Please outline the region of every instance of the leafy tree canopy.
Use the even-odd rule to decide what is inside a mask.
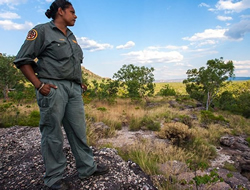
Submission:
[[[228,61],[227,63],[224,63],[223,58],[219,58],[221,59],[208,60],[207,63],[207,68],[203,67],[202,66],[199,70],[197,69],[192,69],[187,71],[186,73],[188,77],[182,82],[186,85],[186,89],[192,98],[194,98],[200,101],[205,101],[206,103],[206,107],[207,111],[208,109],[218,92],[221,87],[227,85],[228,82],[231,82],[227,79],[234,77],[234,66],[232,61]]]
[[[8,99],[8,93],[11,89],[12,91],[20,81],[24,81],[24,78],[21,72],[17,69],[13,63],[13,62],[15,58],[14,56],[8,56],[5,54],[1,54],[0,57],[0,73],[1,71],[0,80],[0,87],[4,96],[4,99]]]
[[[120,84],[127,88],[128,94],[129,97],[133,99],[134,98],[141,98],[146,96],[153,95],[154,91],[154,76],[153,74],[154,68],[148,68],[143,66],[141,67],[130,64],[128,65],[123,65],[121,69],[116,73],[113,76],[113,78],[117,79],[117,80],[122,83]]]

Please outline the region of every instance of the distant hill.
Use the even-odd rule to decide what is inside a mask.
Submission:
[[[155,80],[155,83],[159,83],[174,82],[181,82],[185,79],[165,79],[163,80]],[[236,77],[234,78],[230,78],[230,80],[235,81],[243,81],[250,80],[250,77]]]
[[[243,81],[250,80],[250,77],[236,77],[234,78],[230,78],[230,80],[235,81]]]
[[[90,81],[95,80],[99,81],[105,78],[106,77],[102,77],[94,73],[82,66],[83,73],[86,74],[87,74],[87,79]],[[161,80],[155,80],[155,83],[159,83],[174,82],[181,82],[185,79],[163,79]],[[250,80],[250,77],[236,77],[234,78],[230,78],[230,80],[235,81],[243,81]]]
[[[88,75],[85,77],[89,80],[88,81],[96,80],[99,81],[103,79],[105,77],[102,77],[94,73],[82,66],[83,75]]]
[[[181,82],[185,79],[163,79],[161,80],[155,80],[155,83],[160,83],[173,82]]]

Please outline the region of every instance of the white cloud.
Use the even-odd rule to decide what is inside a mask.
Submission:
[[[191,37],[184,37],[183,40],[194,41],[198,41],[210,39],[224,39],[225,37],[225,35],[224,35],[227,30],[225,29],[206,29],[204,32],[200,33],[196,33]]]
[[[216,3],[216,8],[219,10],[224,10],[234,12],[240,12],[249,8],[250,8],[250,0],[246,0],[238,1],[234,3],[233,0],[219,0],[217,4]]]
[[[83,49],[91,51],[89,52],[99,51],[107,49],[111,49],[114,47],[111,45],[106,43],[102,44],[95,42],[97,41],[91,40],[85,37],[80,37],[82,38],[77,38],[78,43],[82,48]]]
[[[235,61],[234,59],[233,63],[236,69],[250,69],[250,60],[239,61]]]
[[[240,17],[243,19],[247,19],[250,18],[250,15],[241,15]]]
[[[155,69],[154,74],[155,78],[158,78],[160,80],[164,80],[177,79],[181,79],[185,78],[186,72],[187,71],[183,68],[183,64],[179,64],[181,65],[176,65],[174,68],[167,65],[166,65],[159,67],[154,67]]]
[[[187,50],[188,48],[188,46],[177,46],[170,45],[166,46],[167,49],[176,50]]]
[[[200,5],[199,3],[199,7],[211,7],[209,5],[205,3],[201,3]]]
[[[115,48],[119,49],[128,49],[135,46],[135,43],[133,41],[129,41],[124,45],[120,45]]]
[[[206,40],[201,42],[197,45],[199,46],[210,45],[214,45],[218,43],[217,41],[213,40]]]
[[[250,71],[248,70],[237,70],[236,72],[235,70],[235,75],[239,77],[240,76],[246,76],[244,77],[248,76],[247,77],[250,75]]]
[[[229,30],[225,32],[225,36],[226,36],[231,39],[238,40],[242,40],[244,36],[246,33],[250,33],[250,20],[243,20],[238,23],[233,25],[232,25],[230,29]]]
[[[0,0],[0,6],[1,4],[14,5],[18,5],[19,4],[24,3],[28,0]]]
[[[0,18],[9,19],[17,19],[21,18],[18,14],[11,12],[6,12],[4,13],[0,13]]]
[[[222,16],[217,16],[217,19],[222,21],[226,21],[234,19],[232,17]]]
[[[21,24],[15,23],[10,20],[0,20],[0,27],[1,27],[5,30],[28,30],[32,28],[34,26],[33,23],[29,22],[26,21],[24,24]]]
[[[239,61],[233,60],[233,63],[235,67],[235,72],[234,72],[237,77],[242,76],[246,77],[250,76],[250,60],[241,60]]]
[[[167,52],[147,50],[142,50],[144,51],[137,51],[131,52],[122,55],[126,56],[129,61],[133,63],[147,64],[156,63],[169,63],[178,62],[182,60],[183,60],[183,55],[176,51]]]
[[[147,48],[150,50],[156,50],[163,49],[178,50],[187,50],[188,48],[188,46],[179,46],[169,45],[167,46],[162,47],[160,46],[151,46]]]

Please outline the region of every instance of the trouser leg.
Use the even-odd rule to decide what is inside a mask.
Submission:
[[[52,87],[48,96],[43,96],[38,92],[37,97],[38,104],[40,108],[40,129],[42,136],[41,142],[41,146],[42,154],[45,166],[45,171],[44,182],[46,186],[50,186],[54,184],[58,180],[63,178],[63,174],[66,166],[66,159],[63,152],[63,142],[64,140],[61,125],[62,118],[64,114],[64,110],[65,104],[62,98],[62,88],[58,87],[58,89],[53,89]],[[53,83],[56,85],[58,84]],[[48,81],[43,81],[46,82]]]
[[[86,135],[86,131],[85,116],[82,97],[81,94],[81,89],[80,85],[77,84],[72,82],[71,87],[69,100],[66,106],[65,113],[63,120],[63,125],[69,141],[72,151],[76,161],[76,165],[79,175],[80,178],[84,178],[89,176],[95,172],[96,168],[96,164],[94,160],[92,149],[87,145]]]

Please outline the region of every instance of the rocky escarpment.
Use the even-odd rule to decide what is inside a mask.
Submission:
[[[249,144],[245,139],[247,138],[244,136],[230,136],[229,135],[221,137],[220,141],[221,145],[219,152],[221,154],[227,155],[229,158],[228,162],[234,165],[235,167],[242,175],[246,177],[250,180],[250,148]]]
[[[158,166],[163,173],[166,172],[172,175],[167,179],[162,175],[156,176],[149,176],[143,172],[137,164],[131,161],[126,162],[118,155],[116,150],[108,148],[98,149],[93,148],[95,159],[97,163],[106,164],[110,166],[110,172],[102,176],[90,177],[82,181],[78,178],[73,157],[68,143],[65,137],[64,153],[67,157],[67,167],[65,173],[65,178],[70,182],[72,189],[111,190],[151,190],[158,189],[154,186],[152,181],[158,180],[160,183],[173,182],[172,189],[198,189],[192,182],[195,176],[201,176],[210,175],[213,170],[217,169],[218,176],[224,180],[209,184],[203,184],[198,187],[199,190],[212,189],[250,189],[250,183],[246,176],[249,166],[249,146],[243,137],[238,137],[226,136],[221,138],[221,146],[218,150],[218,158],[212,161],[212,167],[205,171],[198,171],[194,172],[185,167],[185,163],[181,163],[177,161],[173,161],[164,163]],[[38,128],[20,127],[16,126],[8,129],[0,129],[0,190],[23,189],[33,190],[40,189],[46,189],[43,184],[43,180],[44,168],[42,158],[40,151],[40,133]],[[131,141],[139,135],[145,135],[142,131],[136,132],[132,132],[125,130],[126,135]],[[233,172],[222,168],[225,161],[234,164],[238,171]],[[150,133],[145,136],[152,139],[153,135]],[[121,139],[122,131],[120,131],[117,139]],[[126,141],[125,135],[121,140]]]
[[[16,190],[23,189],[27,190],[46,189],[43,184],[44,167],[40,151],[40,134],[38,128],[22,127],[14,127],[7,129],[0,129],[0,155],[1,159],[0,164],[0,190]],[[75,166],[74,159],[70,150],[69,144],[65,141],[64,151],[67,158],[67,167],[65,173],[65,178],[70,182],[72,190],[90,189],[95,190],[100,189],[115,190],[122,189],[126,190],[131,189],[139,189],[152,190],[156,189],[153,185],[149,177],[141,170],[139,166],[131,161],[125,162],[117,153],[115,149],[104,148],[104,149],[97,150],[93,148],[95,159],[97,163],[106,164],[110,166],[110,172],[102,176],[90,177],[82,181],[77,177],[77,173]]]

